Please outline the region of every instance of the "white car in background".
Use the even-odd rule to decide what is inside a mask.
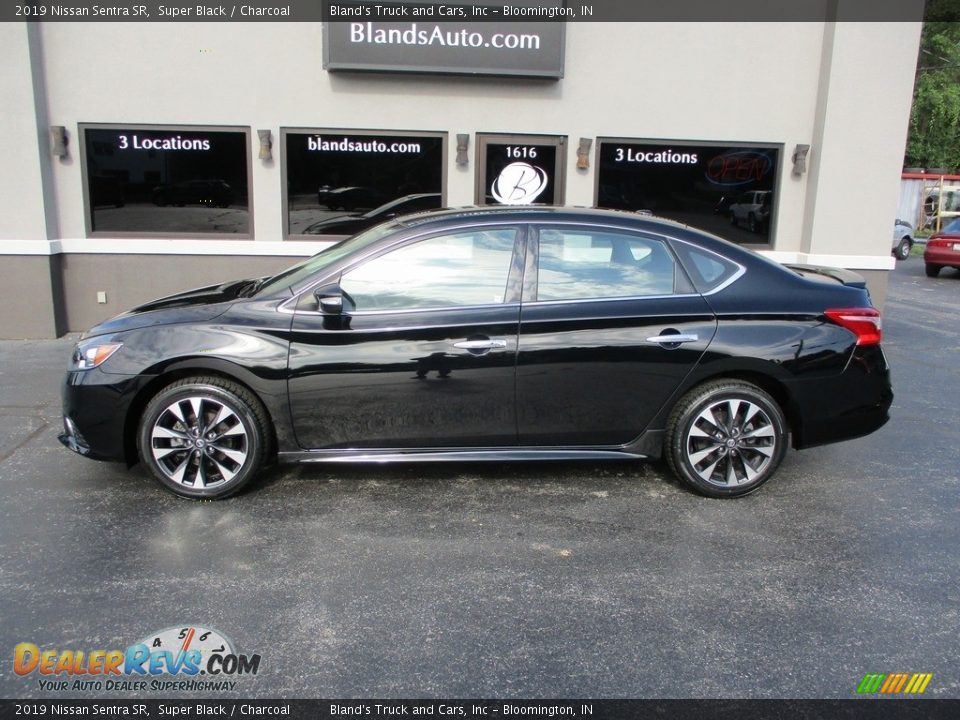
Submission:
[[[765,232],[769,224],[771,209],[772,191],[748,191],[740,195],[729,207],[728,211],[731,224],[736,226],[744,222],[751,232],[760,233]]]
[[[896,219],[894,227],[892,247],[892,252],[898,260],[905,260],[909,257],[914,240],[913,239],[914,227],[908,222],[901,219]]]

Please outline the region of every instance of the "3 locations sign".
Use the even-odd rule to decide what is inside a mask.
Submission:
[[[781,146],[753,144],[738,145],[647,142],[638,140],[600,138],[599,143],[599,168],[597,182],[597,203],[599,207],[630,210],[645,210],[708,230],[732,241],[750,244],[770,243],[776,198]]]
[[[565,12],[565,0],[528,1],[512,2],[509,7],[486,0],[465,5],[456,3],[408,7],[398,4],[349,1],[329,4],[331,21],[323,24],[324,67],[331,71],[365,71],[537,77],[559,79],[563,74],[565,22],[537,22],[536,18],[551,19]],[[466,21],[487,7],[490,22]]]
[[[225,128],[194,126],[129,126],[81,124],[81,130],[89,231],[119,235],[154,234],[182,235],[209,234],[243,236],[250,234],[248,166],[249,131],[245,128]]]

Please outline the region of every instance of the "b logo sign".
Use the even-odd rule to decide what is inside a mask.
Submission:
[[[538,196],[542,194],[548,184],[547,173],[542,169],[524,162],[514,162],[504,167],[491,186],[491,193],[495,200],[502,204],[510,204],[519,205],[532,204]]]

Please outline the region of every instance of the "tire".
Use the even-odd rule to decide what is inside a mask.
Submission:
[[[898,260],[904,261],[909,257],[913,243],[909,237],[903,237],[894,252],[895,256]]]
[[[266,411],[256,397],[244,387],[220,377],[194,377],[175,382],[160,391],[146,406],[138,427],[137,446],[140,459],[162,486],[181,497],[196,499],[221,499],[236,493],[254,478],[269,456],[270,426]]]
[[[738,223],[737,222],[736,215],[731,211],[729,216],[730,222],[731,225],[736,227]]]
[[[929,264],[929,263],[925,265],[925,272],[927,277],[934,278],[938,276],[943,266],[934,264]]]
[[[756,218],[753,213],[750,213],[748,217],[748,228],[751,232],[755,233],[759,233],[759,226],[757,222]]]
[[[788,430],[783,412],[776,401],[767,393],[751,383],[737,380],[717,380],[695,387],[680,400],[673,410],[667,423],[665,455],[671,471],[684,483],[701,494],[716,498],[732,498],[744,496],[756,490],[772,477],[786,453]]]

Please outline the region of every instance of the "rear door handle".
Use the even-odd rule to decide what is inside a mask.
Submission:
[[[683,334],[677,333],[675,334],[665,334],[646,338],[646,342],[661,344],[677,344],[689,342],[694,342],[698,340],[698,334]]]
[[[472,351],[482,350],[503,349],[507,347],[507,342],[505,338],[490,338],[484,339],[466,340],[453,343],[453,347]]]

